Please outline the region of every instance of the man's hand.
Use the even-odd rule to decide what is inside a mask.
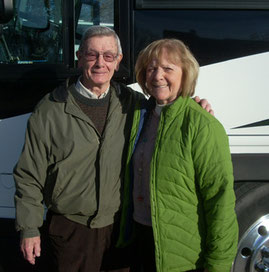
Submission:
[[[27,261],[33,265],[35,264],[35,258],[40,256],[41,254],[41,245],[40,236],[36,236],[38,237],[24,238],[21,240],[20,247],[24,257]]]
[[[200,106],[212,115],[214,116],[214,112],[211,107],[210,103],[205,99],[200,99],[200,97],[199,96],[195,96],[194,99],[199,105],[200,103]]]

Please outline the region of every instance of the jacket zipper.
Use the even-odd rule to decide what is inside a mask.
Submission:
[[[155,164],[156,166],[156,160],[158,153],[158,147],[163,130],[164,118],[163,113],[162,111],[160,118],[157,134],[154,152],[151,163],[151,169],[150,190],[151,208],[152,220],[152,224],[154,239],[155,250],[156,268],[158,272],[161,271],[161,258],[160,254],[159,237],[159,233],[158,224],[155,222],[158,222],[158,215],[156,211],[156,203],[157,205],[156,196],[156,186],[157,188],[156,179],[156,169]]]

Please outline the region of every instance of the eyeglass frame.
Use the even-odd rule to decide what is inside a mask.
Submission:
[[[92,50],[88,51],[87,53],[87,51],[83,52],[84,57],[85,55],[86,60],[91,61],[96,61],[102,54],[104,61],[112,63],[113,62],[117,59],[119,55],[117,53],[116,55],[109,51],[104,52],[102,53]],[[111,60],[106,60],[106,54],[111,54],[109,55],[113,56],[113,60],[109,61]],[[92,57],[94,57],[93,59],[89,59],[89,54],[92,53],[93,53]]]

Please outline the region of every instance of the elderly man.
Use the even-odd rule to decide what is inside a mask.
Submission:
[[[24,256],[31,264],[35,264],[35,258],[41,255],[40,234],[39,229],[43,223],[44,210],[43,201],[48,209],[47,218],[49,233],[55,259],[55,266],[58,271],[72,272],[81,271],[100,271],[105,255],[112,253],[120,206],[120,193],[122,178],[122,170],[125,160],[125,144],[128,140],[133,113],[134,105],[143,96],[122,84],[118,84],[111,81],[112,76],[117,69],[123,56],[119,39],[114,31],[106,27],[96,26],[88,29],[84,35],[79,49],[77,53],[78,64],[82,71],[81,77],[74,82],[70,80],[44,97],[36,107],[28,121],[25,144],[19,160],[14,170],[14,176],[16,183],[16,227],[21,233],[21,249]]]

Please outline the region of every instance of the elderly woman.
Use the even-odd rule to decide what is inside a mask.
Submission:
[[[135,239],[136,249],[134,259],[134,271],[156,271],[164,272],[187,271],[229,272],[237,249],[238,226],[234,209],[235,203],[235,197],[233,189],[233,171],[227,136],[221,124],[211,115],[190,98],[194,93],[199,67],[197,62],[189,50],[181,41],[174,39],[164,39],[153,42],[140,53],[136,65],[136,72],[137,80],[145,93],[151,96],[149,100],[145,101],[136,107],[130,141],[125,178],[124,197],[121,225],[120,245]]]

